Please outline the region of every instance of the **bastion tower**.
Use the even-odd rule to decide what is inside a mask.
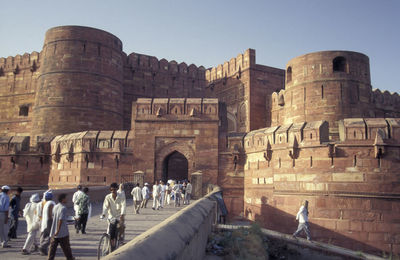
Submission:
[[[43,49],[41,53],[41,61],[40,74],[33,112],[32,144],[37,143],[38,137],[48,135],[52,136],[91,129],[103,130],[122,129],[123,123],[123,90],[122,83],[123,79],[122,42],[112,34],[98,29],[78,26],[62,26],[49,29],[46,33]]]
[[[286,88],[277,93],[272,96],[272,125],[279,125],[319,120],[325,120],[329,122],[330,128],[330,136],[334,138],[338,135],[338,120],[345,118],[366,117],[374,117],[373,109],[370,103],[372,90],[370,79],[369,58],[365,55],[360,53],[348,51],[323,51],[303,55],[295,58],[289,61],[286,68]]]

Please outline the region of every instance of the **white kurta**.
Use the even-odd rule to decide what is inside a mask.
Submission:
[[[28,233],[32,231],[32,229],[39,229],[40,222],[39,217],[39,210],[41,210],[40,206],[40,202],[38,203],[31,202],[27,203],[23,211],[23,215],[25,218],[27,225],[27,231]]]
[[[297,221],[298,219],[299,223],[304,223],[308,222],[308,216],[307,209],[303,206],[301,206],[297,214],[296,219]]]
[[[142,201],[142,192],[141,188],[137,186],[137,187],[134,188],[131,193],[133,197],[133,200],[136,201]]]
[[[51,200],[46,202],[43,208],[42,214],[42,218],[40,231],[43,232],[47,227],[47,223],[49,219],[48,216],[49,208],[51,205],[55,205],[55,202]]]
[[[79,198],[83,193],[83,191],[79,190],[77,191],[73,194],[72,201],[74,205],[75,217],[78,218],[79,216],[78,212],[79,208],[79,205],[76,204]]]

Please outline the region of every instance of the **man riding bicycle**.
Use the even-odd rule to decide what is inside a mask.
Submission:
[[[108,229],[110,236],[111,248],[115,248],[116,244],[116,240],[118,232],[118,223],[120,228],[124,227],[124,218],[126,210],[126,200],[121,196],[117,194],[118,186],[117,182],[110,185],[110,193],[105,198],[103,205],[103,210],[101,218],[104,218],[107,213],[108,217],[109,223]],[[123,230],[119,233],[122,234]]]

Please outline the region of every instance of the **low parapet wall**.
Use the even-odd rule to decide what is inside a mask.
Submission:
[[[203,259],[205,255],[205,249],[208,237],[211,232],[211,229],[216,220],[217,208],[217,204],[215,196],[220,190],[219,188],[214,188],[213,191],[203,198],[175,214],[164,221],[138,236],[125,245],[106,257],[105,259],[122,260],[131,260],[133,256],[137,259]]]

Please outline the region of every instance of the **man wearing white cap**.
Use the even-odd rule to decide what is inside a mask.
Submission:
[[[142,196],[143,200],[141,204],[141,208],[145,208],[147,207],[147,203],[150,197],[150,191],[148,187],[149,184],[147,183],[145,183],[143,188],[142,189]]]
[[[0,196],[0,242],[2,247],[4,248],[11,247],[7,244],[8,240],[8,218],[9,206],[10,202],[8,194],[10,187],[6,185],[2,186]]]

